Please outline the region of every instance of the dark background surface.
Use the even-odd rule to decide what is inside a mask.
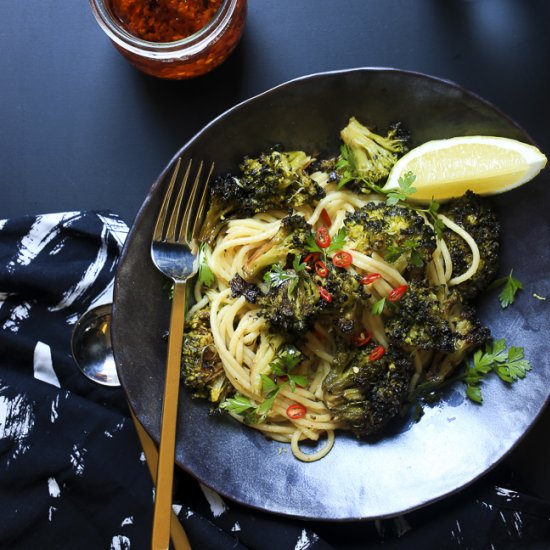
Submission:
[[[112,209],[130,225],[155,178],[177,150],[205,124],[231,106],[288,79],[315,72],[364,66],[386,66],[423,72],[455,81],[492,102],[526,129],[547,155],[550,151],[550,3],[545,0],[341,0],[308,0],[250,1],[247,24],[241,44],[227,62],[211,74],[192,81],[173,82],[157,80],[137,73],[115,50],[95,22],[86,1],[61,3],[53,0],[30,0],[0,4],[0,179],[3,191],[0,203],[0,219],[28,214],[87,209]],[[550,499],[549,445],[550,415],[548,410],[502,467],[513,466],[533,494]]]

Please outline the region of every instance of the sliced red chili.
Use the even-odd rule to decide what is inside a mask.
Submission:
[[[323,208],[321,211],[320,217],[327,227],[329,227],[333,224],[332,223],[331,219],[326,209]]]
[[[328,302],[331,302],[333,298],[331,294],[323,287],[318,285],[318,289],[321,297],[322,299]]]
[[[329,271],[325,264],[320,260],[319,260],[315,262],[315,270],[317,274],[321,277],[325,278],[329,275]]]
[[[387,299],[391,302],[395,302],[399,301],[406,292],[408,288],[408,285],[402,285],[400,286],[395,288],[388,294]]]
[[[359,335],[353,336],[351,340],[352,340],[353,345],[357,347],[361,347],[369,343],[372,337],[373,336],[369,333],[366,334],[362,333]]]
[[[307,412],[306,408],[303,404],[295,403],[287,407],[286,413],[289,418],[293,420],[304,418]]]
[[[328,248],[331,242],[331,238],[330,236],[327,228],[323,226],[323,227],[318,228],[317,232],[316,233],[316,244],[321,248]]]
[[[363,277],[362,277],[360,282],[364,285],[368,285],[381,278],[381,274],[377,273],[372,273]]]
[[[332,259],[334,266],[344,268],[349,266],[352,262],[352,258],[351,254],[345,251],[338,251],[333,257]]]
[[[369,357],[369,361],[373,362],[379,359],[384,355],[386,350],[383,346],[379,345],[379,346],[375,347],[373,351],[370,353]]]

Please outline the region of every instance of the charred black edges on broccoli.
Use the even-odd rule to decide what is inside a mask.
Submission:
[[[245,157],[240,167],[240,175],[227,174],[214,179],[211,186],[211,203],[202,233],[203,240],[211,241],[216,237],[218,223],[229,216],[236,215],[247,217],[270,210],[288,211],[306,204],[313,204],[325,196],[325,191],[311,178],[306,169],[312,159],[301,151],[284,152],[272,151],[268,153],[261,153],[258,158]]]
[[[305,270],[297,271],[293,269],[283,270],[280,284],[272,285],[266,294],[258,299],[262,313],[274,330],[285,333],[290,336],[303,334],[310,329],[322,308],[322,302],[317,285]]]
[[[431,260],[436,247],[435,232],[416,211],[405,207],[388,205],[380,202],[370,202],[353,213],[347,213],[344,223],[347,230],[347,240],[348,246],[369,255],[376,252],[384,257],[394,265],[396,269],[411,279],[422,279],[425,275],[424,266]]]
[[[465,299],[469,300],[477,296],[494,279],[499,267],[499,247],[500,225],[495,214],[486,201],[469,191],[463,196],[441,207],[440,212],[456,223],[471,235],[478,245],[480,256],[480,265],[473,277],[456,287]],[[458,275],[466,271],[471,264],[472,258],[471,250],[467,243],[456,233],[446,228],[443,232],[443,237],[448,247],[453,263],[453,275]]]
[[[348,353],[342,352],[338,354],[333,364],[332,369],[323,382],[323,387],[327,396],[326,403],[337,421],[342,422],[354,432],[357,437],[363,437],[380,433],[390,420],[399,414],[407,397],[409,386],[414,370],[412,363],[403,352],[394,346],[390,346],[382,357],[373,361],[369,358],[377,345],[369,344],[363,348]]]
[[[446,353],[465,352],[480,347],[490,338],[490,331],[479,322],[473,308],[463,304],[459,293],[455,290],[442,287],[426,287],[412,283],[408,287],[407,291],[392,310],[393,316],[385,321],[386,332],[392,342],[407,349],[419,348],[425,350],[432,349]]]
[[[206,398],[215,404],[223,401],[227,395],[234,392],[224,373],[223,366],[214,344],[212,333],[210,329],[210,312],[208,306],[196,312],[186,324],[182,352],[181,375],[183,382],[191,391],[194,397]]]

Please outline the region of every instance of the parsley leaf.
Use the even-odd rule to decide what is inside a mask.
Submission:
[[[417,267],[421,267],[424,263],[421,254],[416,250],[420,244],[412,240],[408,240],[403,243],[403,246],[389,246],[385,255],[384,259],[389,262],[392,263],[396,262],[403,254],[408,253],[410,254],[409,259],[410,263]]]
[[[198,257],[198,261],[199,265],[198,274],[199,281],[209,288],[214,284],[215,278],[214,274],[209,265],[208,260],[208,245],[204,243],[200,245]]]
[[[503,381],[510,384],[519,379],[523,379],[531,368],[531,364],[524,356],[524,352],[523,348],[517,347],[511,347],[508,349],[504,339],[499,339],[487,344],[483,350],[477,350],[467,365],[465,371],[461,377],[466,386],[466,395],[473,401],[479,404],[483,401],[480,384],[486,376],[493,372]]]
[[[346,236],[346,227],[341,227],[336,235],[333,236],[329,245],[326,251],[328,253],[336,251],[342,248],[344,244]]]
[[[387,204],[391,206],[396,205],[400,201],[405,201],[409,195],[413,194],[418,190],[411,186],[416,179],[415,174],[410,171],[401,176],[398,180],[399,190],[393,190],[387,193]]]
[[[292,263],[293,269],[297,272],[303,271],[307,268],[307,264],[305,262],[301,262],[301,257],[299,256],[295,256]]]
[[[309,235],[306,239],[306,245],[305,247],[307,251],[312,252],[316,252],[323,253],[323,248],[322,250],[316,242],[315,237],[314,235]]]
[[[511,270],[508,276],[496,280],[491,284],[489,288],[497,288],[503,285],[505,286],[499,295],[499,300],[503,310],[513,303],[517,292],[523,288],[523,285],[517,278],[513,277],[513,270]]]
[[[273,264],[270,271],[266,272],[263,278],[268,285],[268,289],[280,286],[287,282],[290,282],[288,290],[291,294],[298,282],[299,276],[295,271],[284,270],[279,264]]]
[[[271,371],[278,376],[286,375],[296,367],[304,358],[302,352],[292,345],[286,345],[281,348],[274,359],[269,364]]]
[[[374,315],[380,315],[383,311],[385,306],[386,298],[382,298],[373,305],[371,309],[371,313]]]
[[[220,408],[236,414],[241,414],[251,409],[255,409],[256,405],[251,402],[248,398],[242,395],[237,393],[232,397],[228,398],[219,405]]]

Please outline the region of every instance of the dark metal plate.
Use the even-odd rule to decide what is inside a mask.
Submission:
[[[484,384],[485,403],[479,407],[465,400],[462,384],[450,389],[439,403],[432,405],[418,423],[406,422],[388,436],[371,442],[359,441],[347,434],[340,434],[332,452],[318,463],[304,464],[295,459],[288,448],[223,416],[208,416],[208,404],[190,399],[184,391],[179,408],[179,428],[176,453],[178,465],[226,497],[256,508],[291,516],[329,520],[365,519],[395,515],[430,503],[463,488],[484,474],[510,452],[533,423],[547,401],[550,385],[550,339],[545,336],[550,324],[549,303],[536,299],[533,294],[550,295],[548,246],[550,229],[545,206],[550,204],[549,180],[545,173],[529,184],[494,199],[503,227],[502,273],[512,268],[525,287],[516,303],[503,312],[494,293],[480,304],[481,316],[495,335],[524,348],[535,369],[511,389],[495,378]],[[415,73],[389,69],[360,69],[313,75],[287,83],[238,105],[213,121],[176,154],[215,163],[217,172],[234,169],[244,154],[254,154],[276,143],[322,155],[336,154],[339,144],[338,133],[351,115],[384,129],[392,122],[401,121],[412,131],[415,146],[430,139],[479,134],[502,136],[533,142],[523,129],[489,103],[453,83]],[[124,248],[116,281],[112,333],[118,373],[130,403],[145,428],[158,442],[166,347],[163,335],[168,326],[170,306],[163,278],[154,268],[148,256],[152,229],[171,163],[153,186],[140,211]]]

